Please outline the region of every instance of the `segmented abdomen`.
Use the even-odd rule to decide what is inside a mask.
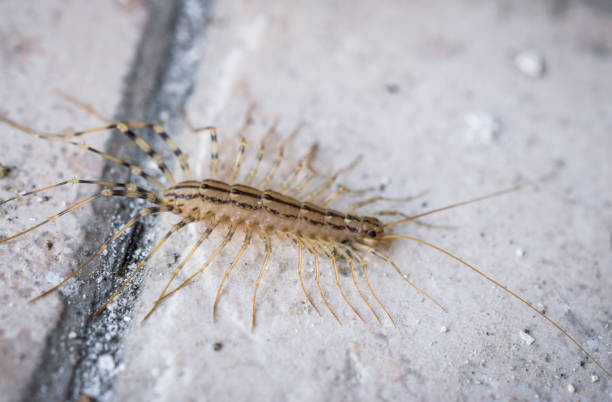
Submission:
[[[360,237],[359,229],[361,218],[356,216],[321,207],[311,202],[302,202],[272,190],[260,190],[246,185],[238,184],[231,185],[220,181],[208,179],[200,182],[196,181],[184,181],[168,189],[164,194],[163,198],[164,202],[175,206],[175,212],[183,216],[194,216],[198,219],[203,219],[210,210],[218,218],[224,216],[235,222],[244,221],[250,224],[256,224],[263,228],[294,233],[310,238],[335,240],[339,242],[353,240]]]

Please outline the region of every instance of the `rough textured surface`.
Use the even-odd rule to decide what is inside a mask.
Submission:
[[[315,139],[322,147],[315,167],[327,175],[361,153],[365,160],[341,181],[352,188],[384,187],[384,195],[401,196],[432,190],[424,197],[409,204],[385,205],[411,214],[509,186],[521,178],[535,179],[556,168],[555,178],[508,195],[428,217],[426,222],[458,226],[457,230],[434,230],[406,224],[396,231],[425,238],[460,255],[546,311],[597,356],[607,369],[611,366],[611,219],[612,81],[604,79],[612,73],[612,14],[604,2],[549,1],[530,6],[527,2],[465,0],[455,3],[410,2],[376,7],[375,2],[296,2],[219,2],[212,17],[198,88],[187,110],[196,123],[219,125],[225,163],[238,145],[233,135],[249,102],[256,101],[259,107],[250,139],[255,143],[275,115],[281,116],[280,130],[286,134],[301,120],[307,124],[286,158],[294,163]],[[443,302],[450,312],[444,313],[417,294],[389,267],[373,258],[369,263],[374,286],[399,325],[396,330],[387,319],[379,327],[344,275],[341,281],[346,292],[368,323],[360,323],[337,293],[327,260],[322,280],[328,297],[344,324],[339,326],[323,305],[314,285],[310,258],[306,270],[308,289],[324,316],[319,318],[298,288],[296,250],[275,241],[275,256],[260,288],[256,331],[250,333],[250,311],[253,285],[263,257],[263,248],[257,240],[236,268],[221,299],[216,324],[212,322],[212,302],[223,273],[240,246],[240,234],[200,280],[171,298],[144,326],[134,325],[126,341],[124,363],[120,369],[117,399],[303,400],[484,399],[606,399],[612,394],[612,382],[557,331],[512,298],[446,257],[407,242],[396,242],[388,252],[414,281]],[[2,309],[2,348],[13,353],[19,346],[26,364],[20,365],[17,355],[2,361],[3,398],[14,399],[35,363],[45,340],[42,327],[51,328],[59,298],[31,307],[25,301],[69,271],[79,240],[73,234],[71,253],[44,249],[46,236],[60,242],[71,224],[68,216],[48,230],[0,247],[4,267],[16,255],[43,264],[56,275],[46,280],[40,268],[29,263],[3,274],[9,284]],[[140,321],[168,279],[171,264],[195,242],[195,233],[185,233],[163,248],[151,264],[140,307],[130,322]],[[38,148],[40,162],[29,160],[24,144],[36,147],[36,142],[15,134],[9,143],[11,159],[0,163],[47,172],[54,162],[65,177],[80,170],[78,162],[45,145]],[[1,214],[21,221],[1,221],[10,233],[27,225],[28,214],[38,217],[58,208],[56,195],[40,209],[37,202],[3,209]],[[33,122],[47,114],[53,104],[18,98],[3,106],[2,112]],[[189,137],[182,141],[203,178],[207,175],[208,138]],[[12,191],[32,185],[41,178],[16,170],[2,183]],[[220,230],[193,259],[193,270],[210,255],[224,234]],[[537,58],[517,63],[517,54],[539,54],[546,65],[542,74],[532,74]],[[17,95],[30,90],[33,73],[27,81],[3,83]],[[103,100],[87,99],[104,111],[114,108]],[[11,49],[5,51],[3,69],[15,56]],[[159,220],[163,233],[175,218]],[[23,347],[24,333],[34,334],[30,344]],[[521,331],[536,340],[529,345]],[[337,202],[340,210],[350,201]]]

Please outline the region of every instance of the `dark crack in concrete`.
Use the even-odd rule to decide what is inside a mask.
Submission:
[[[93,400],[108,401],[114,399],[115,380],[122,367],[123,340],[130,325],[131,312],[139,295],[145,269],[140,272],[111,307],[98,316],[91,316],[126,279],[153,246],[155,218],[143,220],[134,226],[79,275],[78,290],[66,296],[64,309],[56,327],[49,335],[44,352],[37,368],[22,394],[23,401],[77,400],[86,396]],[[163,123],[169,133],[177,133],[180,125],[179,109],[192,92],[202,51],[205,23],[206,0],[151,0],[146,2],[149,15],[131,70],[126,80],[122,101],[115,115],[117,119],[153,121]],[[82,262],[89,256],[112,234],[137,212],[142,203],[134,200],[101,200],[94,204],[95,216],[84,225],[87,240],[80,253]],[[147,160],[145,155],[127,139],[116,134],[109,137],[106,147],[106,152],[137,164]],[[147,186],[116,165],[108,163],[104,168],[103,179],[123,182],[132,180],[140,185]],[[165,149],[157,138],[146,132],[142,135],[159,151]]]

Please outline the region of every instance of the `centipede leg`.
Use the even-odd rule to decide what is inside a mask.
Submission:
[[[157,300],[159,300],[164,297],[168,289],[174,280],[179,274],[184,267],[204,241],[206,240],[218,225],[219,221],[214,221],[210,223],[210,224],[187,255],[175,270],[167,283],[164,288]],[[145,316],[142,321],[142,322],[146,321],[155,309],[155,306]]]
[[[334,250],[337,250],[349,264],[351,271],[353,282],[356,289],[362,299],[375,317],[379,324],[383,324],[382,323],[380,318],[359,287],[356,274],[353,260],[348,252],[344,250],[340,247],[335,247]]]
[[[330,188],[340,175],[352,169],[359,163],[362,158],[362,155],[359,155],[348,165],[340,169],[330,177],[321,185],[311,193],[307,199],[307,201],[312,201],[314,200],[325,191]]]
[[[424,222],[415,219],[410,221],[411,222],[418,226],[422,226],[431,229],[453,230],[458,228],[456,226],[444,225],[437,225]],[[371,216],[377,217],[380,216],[399,216],[405,218],[409,218],[409,215],[406,214],[399,211],[378,211],[371,214]]]
[[[319,255],[316,250],[310,243],[307,239],[303,238],[301,239],[312,254],[313,254],[315,262],[315,280],[321,297],[324,303],[327,307],[330,312],[338,322],[342,326],[342,322],[331,307],[326,298],[320,284],[320,276]]]
[[[147,317],[165,300],[171,296],[184,287],[199,275],[202,274],[211,263],[216,258],[232,239],[238,226],[239,225],[231,225],[223,241],[219,247],[215,251],[212,255],[200,269],[193,274],[171,291],[158,298],[155,302],[153,307],[147,315]]]
[[[397,324],[385,306],[376,294],[371,283],[369,275],[367,268],[367,264],[363,258],[358,252],[357,250],[347,248],[347,253],[357,258],[363,269],[367,284],[370,292],[379,305],[383,310],[387,316],[391,321],[396,328]]]
[[[270,258],[272,251],[271,239],[265,231],[261,230],[259,232],[261,236],[265,243],[265,257],[264,262],[258,276],[255,286],[253,295],[252,310],[252,321],[251,330],[253,331],[255,326],[256,310],[256,302],[257,292],[263,277],[266,268]]]
[[[80,272],[93,261],[93,259],[102,253],[107,248],[109,244],[113,242],[118,238],[141,218],[155,213],[166,212],[172,208],[163,206],[165,207],[155,207],[143,208],[136,217],[132,218],[99,247],[89,258],[68,275],[59,283],[50,289],[44,292],[38,296],[30,300],[30,304],[37,301],[56,291],[68,281]]]
[[[114,300],[125,288],[129,283],[141,269],[145,266],[148,261],[170,237],[175,233],[187,225],[195,221],[195,218],[189,217],[173,225],[171,228],[153,248],[143,260],[139,264],[137,267],[122,284],[108,299],[93,315],[97,315],[107,308],[107,306],[114,301]]]
[[[370,248],[368,248],[369,252],[381,259],[391,264],[398,274],[411,286],[418,292],[427,298],[439,307],[442,311],[447,312],[447,310],[436,300],[430,295],[418,286],[413,282],[404,274],[390,257],[382,253],[377,250]]]
[[[348,213],[355,213],[359,209],[366,206],[382,201],[401,202],[406,202],[414,200],[419,198],[429,193],[429,190],[425,190],[413,196],[402,197],[396,198],[391,197],[375,196],[361,201],[356,203],[349,208]]]
[[[292,140],[297,134],[302,127],[302,124],[299,124],[294,130],[287,139],[281,146],[278,153],[276,158],[273,163],[269,171],[260,184],[259,188],[267,189],[274,177],[284,158],[285,147],[286,147],[288,142]]]
[[[331,260],[334,271],[336,285],[342,297],[346,303],[351,309],[358,317],[361,321],[365,323],[365,321],[362,316],[357,310],[350,302],[342,289],[339,278],[338,266],[337,265],[337,260],[334,254],[333,249],[326,245],[324,246],[322,242],[318,242],[323,245],[322,246],[326,252],[326,253]]]
[[[306,298],[315,310],[320,317],[321,315],[320,311],[314,303],[307,291],[304,285],[302,273],[303,253],[303,248],[304,244],[298,237],[290,233],[287,233],[288,236],[292,238],[297,245],[298,249],[298,276],[301,288]]]
[[[244,240],[241,248],[239,252],[225,273],[219,286],[213,305],[213,323],[216,319],[216,315],[217,307],[222,290],[225,282],[231,273],[233,269],[246,250],[250,243],[252,239],[252,229],[247,228]]]

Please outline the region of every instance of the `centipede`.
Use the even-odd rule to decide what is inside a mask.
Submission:
[[[376,321],[382,325],[385,317],[397,328],[396,322],[371,283],[368,256],[390,265],[403,281],[428,300],[444,311],[444,306],[410,279],[387,252],[391,244],[403,240],[418,244],[442,254],[501,290],[553,327],[611,378],[612,373],[563,327],[520,295],[457,255],[433,243],[418,237],[395,232],[396,228],[407,223],[429,225],[419,219],[436,213],[520,190],[524,183],[502,190],[412,215],[386,210],[368,215],[359,214],[360,209],[384,201],[406,201],[415,197],[390,198],[377,195],[360,200],[342,212],[329,207],[337,198],[352,191],[337,183],[339,177],[356,166],[359,157],[326,178],[314,188],[309,188],[317,174],[313,166],[319,145],[313,144],[282,180],[277,177],[281,166],[286,160],[286,147],[303,127],[300,123],[279,147],[266,171],[262,171],[267,138],[277,131],[278,119],[272,123],[256,152],[254,165],[240,178],[247,146],[244,133],[250,123],[253,106],[249,108],[237,136],[239,140],[238,151],[228,174],[221,174],[217,127],[213,126],[196,127],[185,117],[185,126],[193,133],[207,132],[210,137],[209,178],[195,180],[186,155],[160,123],[116,121],[104,117],[87,104],[63,94],[66,100],[105,121],[105,125],[84,130],[56,134],[37,131],[0,114],[0,122],[22,133],[36,138],[73,146],[97,155],[125,168],[146,182],[146,187],[132,182],[118,182],[73,178],[17,194],[0,202],[0,207],[20,199],[68,185],[97,185],[98,191],[23,231],[0,238],[0,245],[4,246],[67,214],[72,213],[99,198],[123,198],[140,200],[142,204],[129,220],[113,233],[88,257],[58,283],[32,299],[33,303],[57,291],[82,272],[87,266],[140,220],[148,216],[168,213],[179,219],[158,241],[112,294],[93,314],[98,315],[107,308],[173,235],[188,226],[200,225],[199,237],[171,273],[163,289],[143,319],[143,324],[169,298],[202,275],[235,237],[242,233],[242,245],[221,279],[214,299],[212,312],[214,322],[221,296],[232,272],[249,246],[257,242],[265,250],[251,297],[251,331],[256,329],[257,296],[275,247],[273,240],[297,251],[297,275],[300,289],[307,302],[321,316],[321,309],[304,284],[303,259],[307,252],[314,258],[314,278],[321,302],[334,319],[340,323],[340,318],[328,301],[321,283],[321,261],[324,257],[330,261],[337,290],[348,307],[362,322],[367,320],[344,293],[339,277],[339,263],[347,263],[356,292]],[[153,161],[158,173],[148,173],[141,167],[88,145],[81,140],[88,135],[105,131],[115,131],[127,137]],[[176,284],[185,266],[216,230],[223,234],[222,242],[196,271]],[[140,134],[141,130],[150,130],[158,136],[177,160],[182,176],[181,181],[166,159]],[[364,275],[367,290],[359,286],[358,275]],[[396,220],[383,222],[391,216]]]

